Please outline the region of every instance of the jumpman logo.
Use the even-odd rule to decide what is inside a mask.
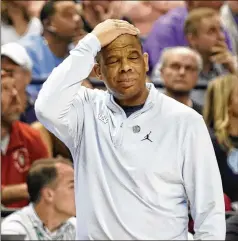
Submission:
[[[149,137],[151,133],[151,130],[150,133],[145,136],[144,139],[140,140],[142,141],[147,140],[151,142],[153,142]]]

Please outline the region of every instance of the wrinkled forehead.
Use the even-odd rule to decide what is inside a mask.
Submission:
[[[142,50],[142,46],[141,44],[138,36],[128,35],[130,34],[124,34],[126,35],[122,35],[117,38],[112,42],[101,50],[102,54],[105,55],[106,55],[112,52],[124,50],[129,50],[131,49],[136,50],[141,52]]]

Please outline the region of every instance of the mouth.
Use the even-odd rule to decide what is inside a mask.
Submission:
[[[123,79],[125,80],[121,80],[117,81],[117,84],[122,87],[125,88],[129,88],[134,85],[134,80],[132,79]]]
[[[174,83],[177,84],[185,84],[187,82],[185,81],[181,79],[182,80],[175,80]]]

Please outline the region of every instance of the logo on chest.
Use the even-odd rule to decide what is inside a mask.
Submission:
[[[98,119],[104,123],[105,124],[109,123],[108,122],[108,120],[107,116],[103,115],[104,114],[99,114],[98,117]]]

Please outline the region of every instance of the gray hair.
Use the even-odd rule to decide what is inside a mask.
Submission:
[[[184,47],[178,46],[177,47],[173,47],[167,48],[163,50],[161,55],[158,68],[159,68],[159,71],[165,66],[166,62],[171,54],[187,54],[192,55],[196,58],[199,72],[202,71],[203,65],[203,63],[201,55],[196,51],[188,47]]]

